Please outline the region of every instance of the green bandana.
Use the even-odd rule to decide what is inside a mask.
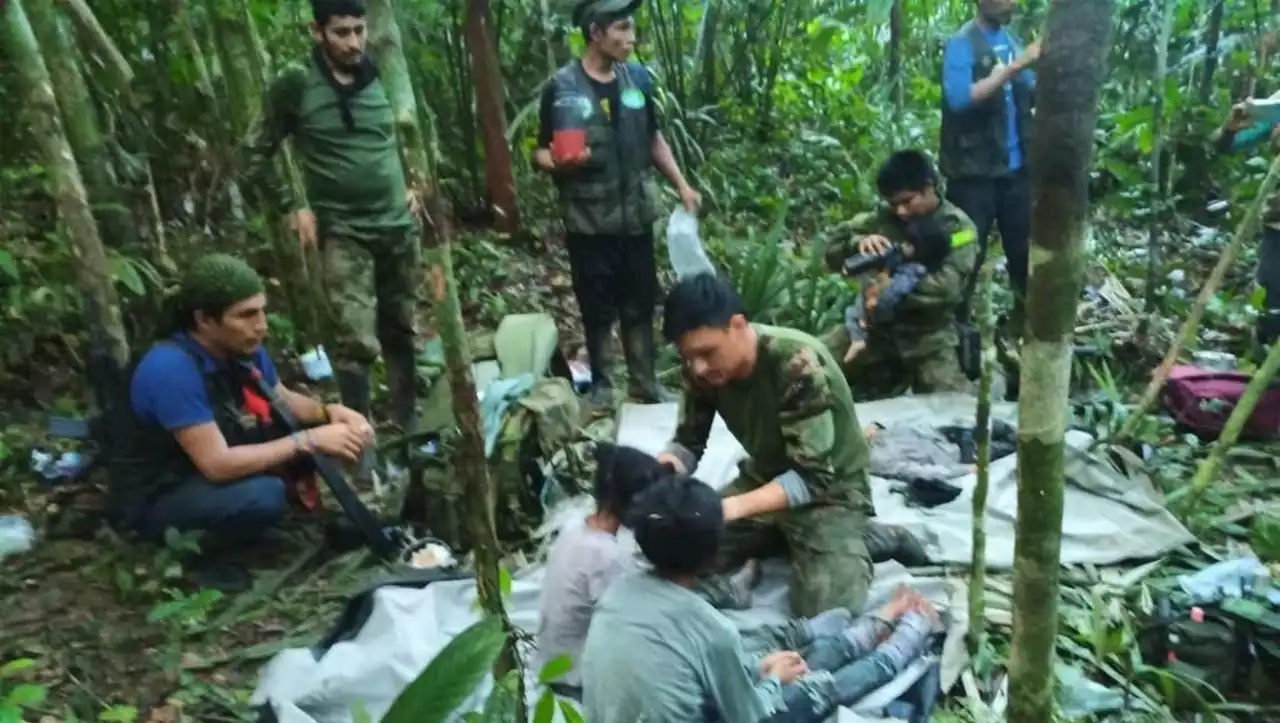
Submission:
[[[253,268],[243,261],[227,254],[215,253],[200,258],[188,269],[181,286],[180,297],[183,307],[189,311],[200,310],[214,312],[219,312],[265,291],[263,280]]]

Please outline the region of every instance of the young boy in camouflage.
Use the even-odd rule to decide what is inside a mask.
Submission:
[[[895,246],[910,246],[913,256],[896,269],[886,270],[864,289],[857,308],[855,329],[842,325],[825,339],[832,353],[843,359],[846,376],[860,397],[883,398],[910,390],[916,393],[967,390],[972,386],[962,370],[956,352],[958,341],[957,318],[966,302],[977,256],[976,229],[964,212],[938,195],[935,169],[923,154],[912,150],[894,153],[877,173],[877,187],[887,206],[881,211],[855,219],[855,238],[827,249],[826,260],[832,271],[841,272],[845,259],[856,253],[883,254]]]
[[[368,417],[371,400],[370,368],[380,350],[384,356],[395,422],[407,431],[415,427],[415,305],[421,270],[420,238],[406,183],[396,135],[393,109],[371,58],[365,53],[366,29],[363,0],[312,0],[314,49],[307,63],[288,66],[268,89],[262,117],[250,140],[249,186],[282,213],[288,215],[304,247],[321,247],[324,286],[333,322],[330,344],[343,403]],[[286,137],[291,137],[305,183],[306,199],[294,198],[276,170],[273,158]]]

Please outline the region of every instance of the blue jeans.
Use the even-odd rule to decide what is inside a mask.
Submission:
[[[232,541],[250,541],[281,520],[288,506],[284,483],[280,477],[260,475],[233,482],[216,484],[199,477],[189,479],[154,499],[137,517],[139,533],[151,539],[162,539],[166,528],[173,527],[180,531],[201,530],[217,538]]]

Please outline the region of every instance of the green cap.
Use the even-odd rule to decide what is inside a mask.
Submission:
[[[263,280],[254,269],[242,260],[226,254],[217,253],[204,256],[191,265],[184,276],[180,293],[181,301],[186,310],[222,310],[265,291]]]
[[[573,21],[578,25],[584,25],[602,18],[615,19],[634,15],[644,0],[583,0],[575,6],[573,13]]]

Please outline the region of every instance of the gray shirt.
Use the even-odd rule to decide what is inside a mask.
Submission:
[[[567,654],[573,660],[573,668],[557,682],[572,686],[581,686],[580,658],[594,610],[605,590],[626,567],[627,556],[623,552],[616,535],[591,528],[584,519],[578,519],[561,530],[550,551],[541,591],[539,628],[537,636],[538,647],[534,660],[537,671],[550,661]]]
[[[736,723],[756,723],[769,717],[781,704],[781,684],[776,677],[759,678],[750,667],[741,636],[732,621],[692,591],[645,572],[632,572],[615,581],[598,604],[583,653],[584,718],[591,723],[695,723],[712,720]]]

